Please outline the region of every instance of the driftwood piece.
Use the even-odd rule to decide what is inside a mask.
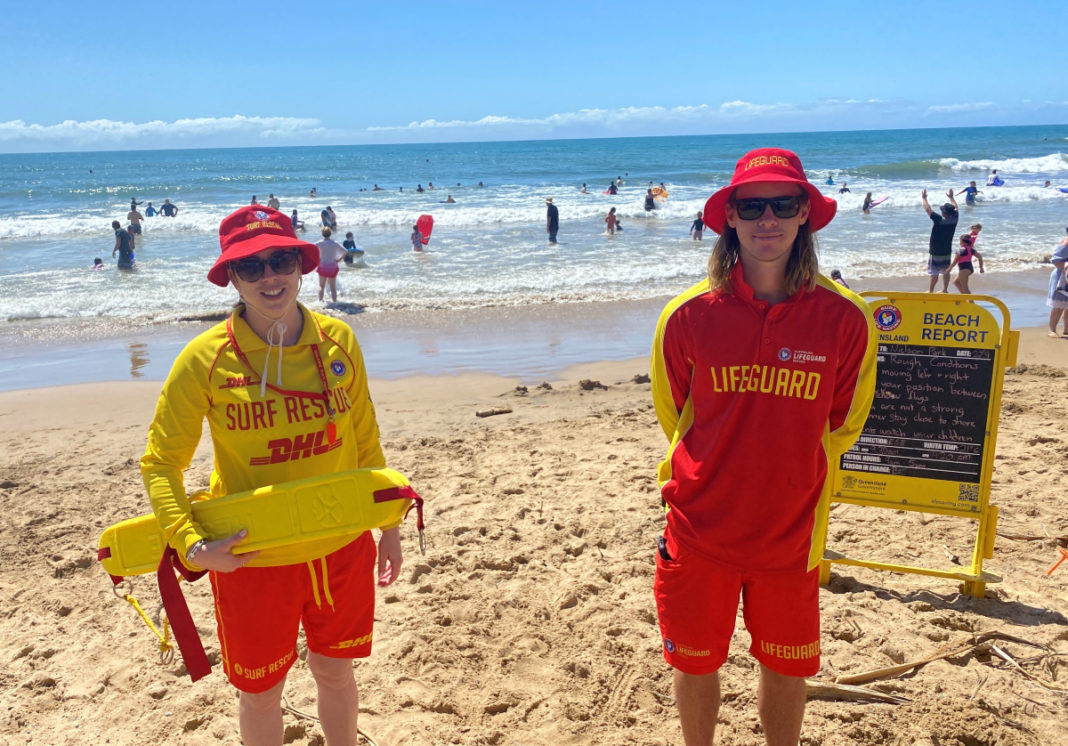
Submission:
[[[905,704],[912,701],[902,697],[857,686],[806,680],[806,697],[811,698],[819,698],[839,700],[866,701],[874,701],[893,704]]]
[[[512,413],[513,409],[504,407],[491,408],[493,409],[476,411],[475,414],[478,417],[483,418],[492,416]]]
[[[994,630],[982,633],[972,634],[940,646],[924,657],[892,666],[849,675],[839,676],[834,681],[840,684],[859,684],[900,675],[931,662],[942,659],[958,657],[970,653],[992,640],[1003,640],[1045,649],[1043,646],[1024,639]]]

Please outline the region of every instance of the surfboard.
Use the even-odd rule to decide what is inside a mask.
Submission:
[[[1005,181],[1000,178],[996,178],[987,186],[1000,186],[1004,185]]]
[[[433,216],[426,214],[419,216],[416,225],[422,235],[422,241],[423,245],[428,245],[433,228],[434,223]]]
[[[1063,193],[1068,193],[1068,187],[1059,188],[1059,191]]]
[[[250,562],[249,566],[273,566],[276,549],[324,538],[359,534],[369,529],[391,524],[401,520],[417,497],[404,476],[390,468],[352,470],[286,482],[216,498],[191,501],[192,518],[210,540],[225,538],[244,528],[249,536],[234,552],[241,553],[260,550],[261,554]],[[153,513],[115,523],[102,533],[98,546],[98,560],[112,577],[124,577],[156,571],[168,541]]]
[[[884,195],[877,198],[873,199],[869,206],[873,207],[880,204],[884,202],[889,198],[888,195]]]

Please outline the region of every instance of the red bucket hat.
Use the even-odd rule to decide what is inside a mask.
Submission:
[[[319,250],[317,246],[297,238],[289,217],[278,211],[261,205],[251,205],[240,208],[223,219],[219,229],[221,253],[206,277],[213,283],[224,288],[229,282],[227,267],[229,262],[248,257],[266,249],[299,249],[302,255],[302,274],[306,274],[317,268],[319,261]]]
[[[790,151],[777,148],[761,148],[750,151],[738,161],[730,184],[714,193],[706,202],[703,215],[703,222],[717,233],[724,233],[726,221],[726,206],[735,190],[743,184],[777,182],[798,184],[806,191],[810,206],[810,211],[807,222],[812,233],[818,231],[832,220],[837,210],[836,201],[823,195],[818,188],[808,181],[798,156]]]

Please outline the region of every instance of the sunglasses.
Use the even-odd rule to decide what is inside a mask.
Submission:
[[[238,277],[245,282],[256,282],[264,276],[265,266],[269,265],[274,273],[280,275],[288,275],[293,273],[301,261],[300,253],[293,251],[277,251],[269,256],[266,260],[256,257],[247,257],[231,262],[230,265]]]
[[[775,217],[782,219],[792,218],[798,215],[802,204],[801,196],[782,196],[770,198],[749,198],[732,200],[732,203],[739,218],[748,221],[757,220],[764,214],[766,207],[770,206]]]

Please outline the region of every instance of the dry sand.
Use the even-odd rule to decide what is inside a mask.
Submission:
[[[635,360],[570,370],[549,388],[517,392],[513,380],[481,376],[411,378],[372,384],[388,459],[427,498],[428,550],[420,557],[411,523],[404,529],[406,560],[399,582],[379,594],[374,655],[356,667],[361,689],[361,728],[382,744],[680,744],[668,669],[662,659],[651,590],[654,541],[663,524],[654,471],[666,445],[654,419],[648,384],[630,381],[648,362]],[[94,554],[100,530],[148,508],[137,466],[159,383],[127,382],[0,393],[0,744],[237,744],[236,696],[219,671],[192,685],[180,663],[158,664],[154,636],[125,602],[113,595]],[[982,601],[961,594],[952,581],[839,567],[822,595],[824,653],[820,682],[917,658],[971,633],[997,630],[1029,642],[997,642],[1035,681],[984,647],[872,685],[909,701],[893,704],[812,699],[807,710],[802,744],[997,746],[1068,743],[1068,564],[1046,577],[1068,532],[1068,377],[1068,340],[1048,340],[1040,329],[1026,332],[1019,370],[1007,374],[992,499],[1002,513],[995,555],[984,567],[1005,577]],[[893,562],[948,566],[947,552],[968,559],[974,522],[842,505],[831,514],[832,547]],[[725,674],[719,744],[762,744],[755,708],[756,669],[740,619]],[[208,584],[200,581],[185,591],[210,655],[218,660]],[[293,708],[312,713],[314,686],[305,666],[297,663],[286,687]],[[322,744],[316,722],[287,713],[286,743]],[[186,479],[190,489],[207,484],[211,452],[203,445]],[[159,603],[151,576],[135,579],[135,593],[151,615]],[[481,419],[474,412],[508,406],[513,413]],[[607,388],[582,389],[581,379],[600,380]]]

